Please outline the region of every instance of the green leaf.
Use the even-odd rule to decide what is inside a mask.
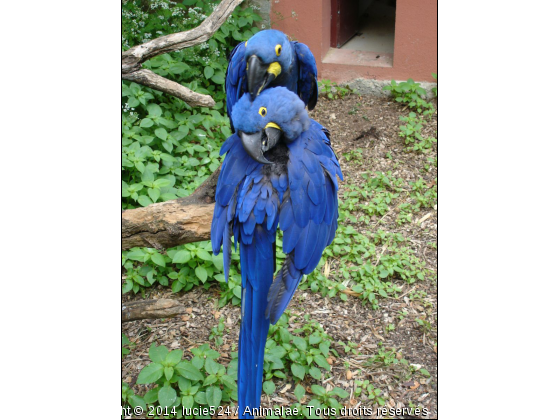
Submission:
[[[224,84],[225,80],[223,73],[222,74],[218,74],[213,76],[211,80],[215,83],[218,84]]]
[[[180,361],[183,356],[183,351],[180,349],[175,349],[168,353],[165,359],[165,362],[173,366],[180,362]]]
[[[309,336],[309,344],[313,345],[318,343],[321,342],[322,338],[319,335],[315,334],[311,334],[313,335]]]
[[[223,256],[221,255],[217,255],[219,256],[212,255],[212,260],[215,267],[220,271],[224,270],[223,269]]]
[[[152,120],[148,118],[145,118],[141,121],[140,126],[140,127],[144,128],[148,128],[154,125],[153,120]]]
[[[138,198],[138,203],[144,207],[145,207],[150,205],[154,203],[151,200],[151,199],[144,195],[140,195]]]
[[[155,203],[160,196],[160,191],[159,189],[149,188],[148,190],[148,194],[154,203]]]
[[[183,407],[187,408],[192,408],[192,407],[194,403],[194,397],[189,395],[190,396],[184,396],[182,399],[182,403]]]
[[[194,397],[195,401],[199,404],[202,405],[206,405],[207,403],[206,393],[203,391],[199,391]]]
[[[305,394],[305,388],[300,384],[298,384],[295,389],[294,392],[294,394],[299,402],[301,402],[302,399]]]
[[[319,380],[321,379],[321,371],[316,367],[315,366],[311,366],[309,369],[309,373],[314,379]]]
[[[206,66],[204,70],[204,76],[208,79],[210,79],[214,74],[214,69],[212,67]]]
[[[158,394],[158,399],[161,406],[171,406],[175,403],[177,396],[176,390],[170,386],[166,385],[161,388]]]
[[[143,368],[138,377],[137,382],[139,384],[146,384],[153,383],[159,379],[163,374],[163,366],[159,363],[151,363]]]
[[[195,273],[196,275],[203,283],[206,282],[207,278],[207,272],[205,268],[201,266],[197,266],[195,270]]]
[[[148,404],[152,404],[157,401],[159,389],[156,385],[156,387],[152,389],[145,394],[143,398],[147,405]]]
[[[151,255],[151,259],[154,263],[163,267],[166,265],[164,257],[156,251]]]
[[[175,254],[173,258],[172,263],[177,264],[183,264],[189,261],[191,257],[191,255],[190,251],[184,250],[180,250]]]
[[[165,367],[164,370],[165,377],[168,381],[172,378],[174,370],[173,367],[167,366],[169,367]]]
[[[304,339],[303,339],[300,337],[294,337],[293,340],[295,346],[300,350],[305,351],[307,348],[307,344]]]
[[[326,358],[329,354],[329,348],[330,346],[328,342],[322,342],[319,346],[319,348]]]
[[[305,374],[305,368],[301,365],[295,363],[291,365],[291,370],[293,375],[298,378],[301,379],[303,379]]]
[[[198,249],[196,252],[196,255],[203,260],[208,261],[212,261],[212,256],[206,251],[202,249]]]
[[[271,381],[265,381],[263,384],[262,388],[264,392],[268,395],[270,395],[274,392],[276,388],[274,383]]]
[[[188,70],[189,68],[190,67],[186,64],[182,62],[178,62],[173,64],[169,67],[169,71],[174,74],[180,74]]]
[[[156,117],[158,117],[162,115],[162,110],[160,106],[156,104],[152,103],[148,105],[147,108],[149,115]]]
[[[222,398],[222,392],[220,388],[214,386],[210,386],[206,391],[206,397],[207,403],[209,406],[213,406],[215,407],[219,406]]]
[[[320,355],[315,355],[314,358],[315,363],[319,366],[329,371],[331,370],[331,367],[327,361],[324,356]]]
[[[153,342],[149,349],[149,355],[150,359],[154,362],[163,362],[168,354],[168,350],[166,346],[158,346],[154,343]]]
[[[203,381],[204,377],[201,373],[199,369],[198,369],[189,361],[184,360],[176,364],[175,369],[178,373],[180,375],[184,377],[193,381]]]
[[[311,389],[314,394],[319,396],[323,396],[326,395],[326,389],[321,386],[314,384],[312,386],[311,384]]]
[[[216,375],[217,374],[219,370],[221,365],[216,362],[210,358],[207,358],[205,362],[205,368],[208,373],[212,375]]]
[[[154,175],[152,171],[148,169],[145,169],[142,174],[141,179],[143,183],[149,184],[153,182],[154,180]]]
[[[156,136],[162,140],[167,140],[168,133],[167,132],[165,129],[160,127],[161,128],[156,129],[154,133],[155,133]]]
[[[334,389],[329,392],[329,394],[333,394],[341,398],[342,399],[346,399],[350,394],[345,390],[339,387],[335,387]]]
[[[237,392],[237,385],[234,379],[228,375],[224,375],[221,379],[222,383],[234,391]]]
[[[214,375],[208,375],[204,381],[203,384],[203,386],[205,386],[213,384],[217,381],[217,377]]]
[[[142,407],[142,408],[145,412],[146,408],[146,404],[142,397],[135,395],[131,395],[130,397],[129,395],[128,401],[132,408],[138,407]]]

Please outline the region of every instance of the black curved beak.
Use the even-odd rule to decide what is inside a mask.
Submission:
[[[262,62],[260,58],[253,54],[248,60],[247,65],[248,88],[252,101],[259,95],[261,91],[267,88],[277,75],[277,74],[268,70],[272,67]],[[275,68],[279,68],[278,64]]]
[[[263,156],[265,152],[272,149],[279,141],[281,137],[281,130],[274,127],[266,127],[265,130],[250,134],[240,131],[239,134],[244,148],[251,158],[260,163],[265,164],[273,164]]]

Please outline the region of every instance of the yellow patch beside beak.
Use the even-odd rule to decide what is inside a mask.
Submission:
[[[278,62],[274,62],[270,64],[267,70],[268,73],[273,74],[276,78],[281,72],[281,67],[279,63]]]
[[[270,123],[266,124],[265,129],[270,127],[275,128],[281,131],[281,129],[277,124],[273,122],[268,122]]]

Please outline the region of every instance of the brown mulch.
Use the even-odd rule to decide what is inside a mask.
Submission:
[[[333,360],[332,378],[321,383],[328,389],[337,386],[349,391],[350,397],[343,403],[350,408],[371,407],[374,414],[359,416],[365,418],[437,418],[437,280],[424,280],[411,285],[394,281],[403,289],[397,298],[380,299],[376,310],[359,298],[350,295],[345,303],[339,297],[326,298],[309,290],[297,291],[288,309],[297,317],[309,314],[312,319],[318,321],[333,339],[333,345],[341,357]],[[433,166],[428,172],[424,168],[427,157],[437,157],[436,150],[423,154],[404,151],[404,141],[399,137],[399,116],[409,113],[403,107],[387,98],[352,95],[333,101],[321,97],[311,116],[330,130],[333,147],[338,156],[345,179],[341,184],[342,193],[347,183],[361,183],[361,173],[368,171],[392,172],[394,176],[402,178],[408,183],[422,177],[428,185],[436,182],[437,170]],[[240,308],[229,305],[218,309],[219,292],[216,285],[207,290],[199,288],[186,293],[172,294],[170,288],[157,287],[147,290],[146,298],[176,298],[188,308],[188,314],[169,319],[135,321],[123,324],[122,330],[134,344],[130,353],[122,360],[122,380],[130,384],[134,384],[141,369],[149,363],[148,348],[153,341],[170,349],[181,348],[189,356],[189,349],[208,343],[215,348],[209,337],[211,329],[218,324],[220,317],[225,318],[224,344],[217,350],[223,355],[218,361],[226,366],[229,361],[229,353],[237,344]],[[373,217],[370,223],[354,225],[361,232],[371,231],[374,226],[389,232],[401,232],[409,241],[409,246],[417,257],[426,262],[426,267],[435,273],[437,268],[437,251],[427,244],[437,242],[437,207],[414,213],[412,223],[396,224],[398,211],[391,211],[382,218]],[[387,409],[401,409],[413,406],[427,409],[417,416],[392,413],[377,416],[375,409],[379,407],[354,396],[355,379],[368,379],[381,390]],[[381,343],[387,350],[394,348],[398,358],[404,358],[430,372],[430,378],[416,372],[410,377],[409,370],[402,364],[385,365],[371,363],[370,359],[378,352]],[[263,393],[262,407],[295,403],[294,386],[288,374],[288,380],[276,382],[276,392],[269,397]],[[347,353],[336,343],[340,341],[358,343],[359,355]],[[437,137],[437,111],[432,120],[428,121],[424,134]],[[342,155],[357,149],[362,149],[363,161],[348,161]],[[416,318],[425,319],[432,324],[433,330],[425,334],[419,329]],[[134,385],[137,394],[142,395],[148,390],[145,386]],[[123,302],[142,298],[129,294],[123,296]],[[336,269],[332,269],[329,279],[336,279]],[[408,313],[403,319],[399,319],[399,312],[404,310]],[[392,332],[385,329],[390,323],[396,327]]]

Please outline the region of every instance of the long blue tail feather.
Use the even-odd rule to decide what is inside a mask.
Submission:
[[[243,279],[241,326],[239,341],[238,389],[239,419],[253,419],[252,415],[244,413],[247,407],[251,410],[260,407],[262,387],[264,352],[270,321],[265,315],[267,304],[267,295],[273,279],[275,264],[275,244],[270,242],[270,236],[263,227],[258,225],[255,229],[253,243],[247,245],[241,242],[240,247],[241,270]]]

